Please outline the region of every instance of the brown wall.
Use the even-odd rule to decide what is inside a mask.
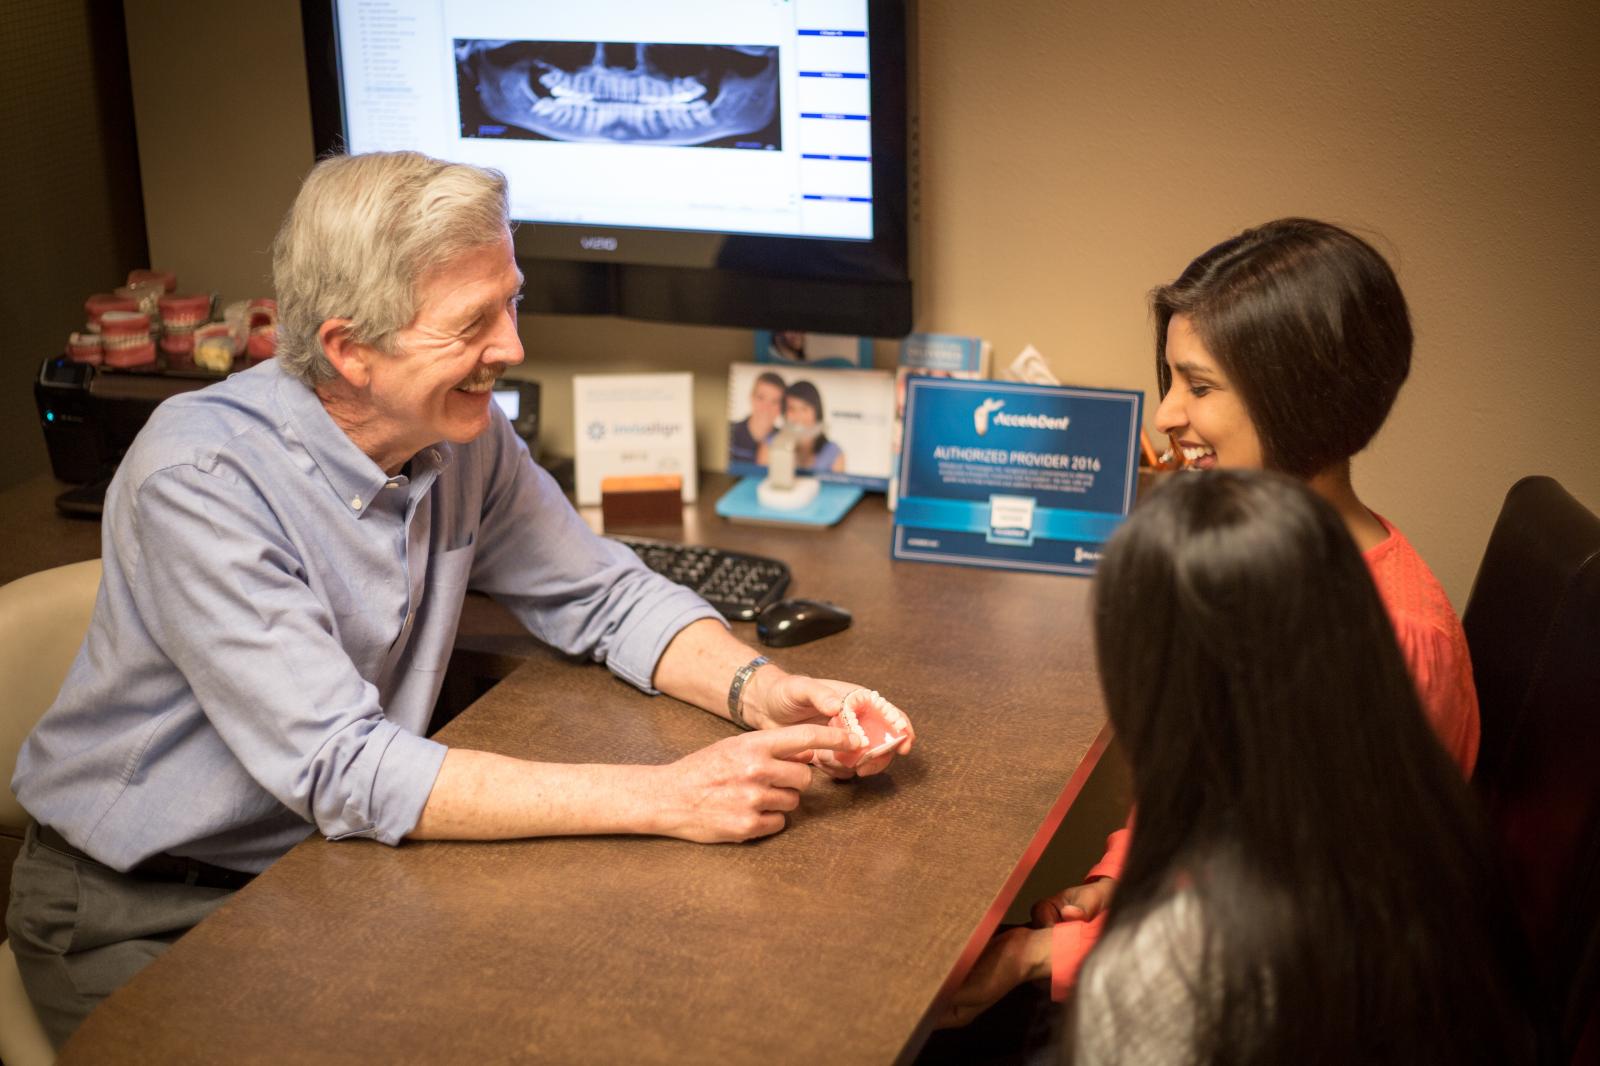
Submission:
[[[1366,502],[1406,529],[1460,606],[1504,491],[1522,474],[1553,473],[1591,507],[1600,508],[1600,474],[1586,445],[1600,395],[1588,356],[1590,298],[1600,273],[1600,74],[1600,7],[1585,2],[1469,3],[1290,0],[1273,5],[1162,0],[1072,4],[1052,0],[924,0],[920,8],[922,236],[920,328],[986,335],[1003,362],[1031,341],[1070,383],[1154,388],[1145,292],[1213,242],[1251,223],[1291,213],[1327,218],[1370,233],[1394,261],[1412,306],[1419,340],[1414,375],[1384,433],[1355,467]],[[233,297],[261,291],[265,247],[311,156],[296,4],[286,0],[250,4],[125,0],[153,258]],[[696,373],[701,455],[717,457],[725,446],[725,365],[750,353],[749,332],[527,316],[525,373],[546,383],[545,449],[571,453],[570,374],[590,370],[689,369]],[[236,57],[228,77],[199,84],[180,67],[198,49],[217,47]]]
[[[0,204],[4,205],[4,234],[0,262],[0,489],[49,469],[32,389],[41,361],[64,350],[66,335],[82,323],[85,296],[123,284],[129,270],[145,264],[145,231],[140,207],[139,174],[128,95],[128,64],[122,41],[122,11],[117,3],[98,0],[9,0],[0,7],[0,140],[6,159],[0,170]]]

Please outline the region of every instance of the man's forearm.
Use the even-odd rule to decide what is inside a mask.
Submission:
[[[657,832],[655,805],[651,801],[652,783],[665,768],[649,766],[537,763],[486,752],[451,748],[446,755],[418,823],[408,835],[409,839],[504,839],[541,836]]]
[[[659,660],[653,678],[653,685],[663,693],[728,719],[727,697],[730,684],[736,672],[760,653],[736,638],[720,623],[712,619],[701,619],[685,627],[676,634]],[[747,683],[743,700],[751,726],[765,725],[756,709],[765,705],[760,692],[784,673],[775,664],[756,670]]]

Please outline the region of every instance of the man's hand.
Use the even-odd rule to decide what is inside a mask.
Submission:
[[[819,751],[850,751],[855,743],[848,731],[812,723],[740,734],[712,744],[663,768],[667,782],[657,805],[658,833],[702,843],[736,842],[777,833],[786,826],[784,813],[798,808],[801,793],[811,784],[812,772],[808,764]]]
[[[756,654],[755,650],[734,638],[723,623],[705,617],[687,625],[673,637],[656,665],[652,681],[661,692],[727,718],[728,683]],[[858,684],[789,674],[776,664],[768,662],[750,674],[741,691],[740,703],[743,719],[753,728],[768,731],[800,724],[826,725],[840,714],[846,694],[864,687]],[[901,714],[905,739],[896,748],[850,770],[832,758],[826,745],[817,750],[817,765],[834,777],[865,776],[883,771],[896,755],[910,752],[916,735],[911,723]]]
[[[747,720],[766,729],[801,723],[825,724],[838,716],[843,709],[845,696],[864,685],[790,674],[770,665],[756,671],[746,692]],[[893,749],[852,769],[844,767],[825,749],[817,750],[815,763],[832,777],[843,779],[855,776],[867,777],[885,770],[896,755],[908,754],[915,743],[915,730],[909,719],[901,713],[902,722],[893,723],[905,732],[907,738]],[[844,747],[832,750],[850,750]]]
[[[1039,928],[1047,928],[1063,921],[1075,920],[1086,921],[1092,920],[1104,912],[1111,902],[1116,882],[1114,878],[1103,877],[1061,891],[1036,902],[1031,909],[1032,923]]]
[[[963,984],[940,1012],[935,1028],[963,1027],[1024,981],[1046,978],[1050,975],[1051,932],[1047,929],[1013,928],[992,938]]]

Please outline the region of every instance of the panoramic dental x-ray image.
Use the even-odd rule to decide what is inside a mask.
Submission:
[[[781,149],[778,49],[774,46],[751,46],[456,39],[455,44],[462,136],[478,138],[513,138],[595,143],[766,149]]]

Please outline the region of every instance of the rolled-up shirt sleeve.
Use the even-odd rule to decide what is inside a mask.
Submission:
[[[525,447],[502,419],[495,419],[498,447],[487,450],[487,486],[470,584],[506,605],[537,638],[569,654],[588,656],[638,688],[654,694],[651,682],[655,667],[670,641],[682,628],[704,617],[726,622],[701,596],[648,570],[630,548],[592,533],[548,473],[530,461]]]
[[[330,837],[368,836],[393,845],[415,827],[443,760],[445,748],[386,719],[377,688],[362,676],[338,637],[339,620],[311,586],[306,564],[251,486],[192,466],[173,466],[150,474],[138,489],[135,534],[137,559],[130,588],[153,639],[186,679],[205,716],[242,766],[267,792]]]

